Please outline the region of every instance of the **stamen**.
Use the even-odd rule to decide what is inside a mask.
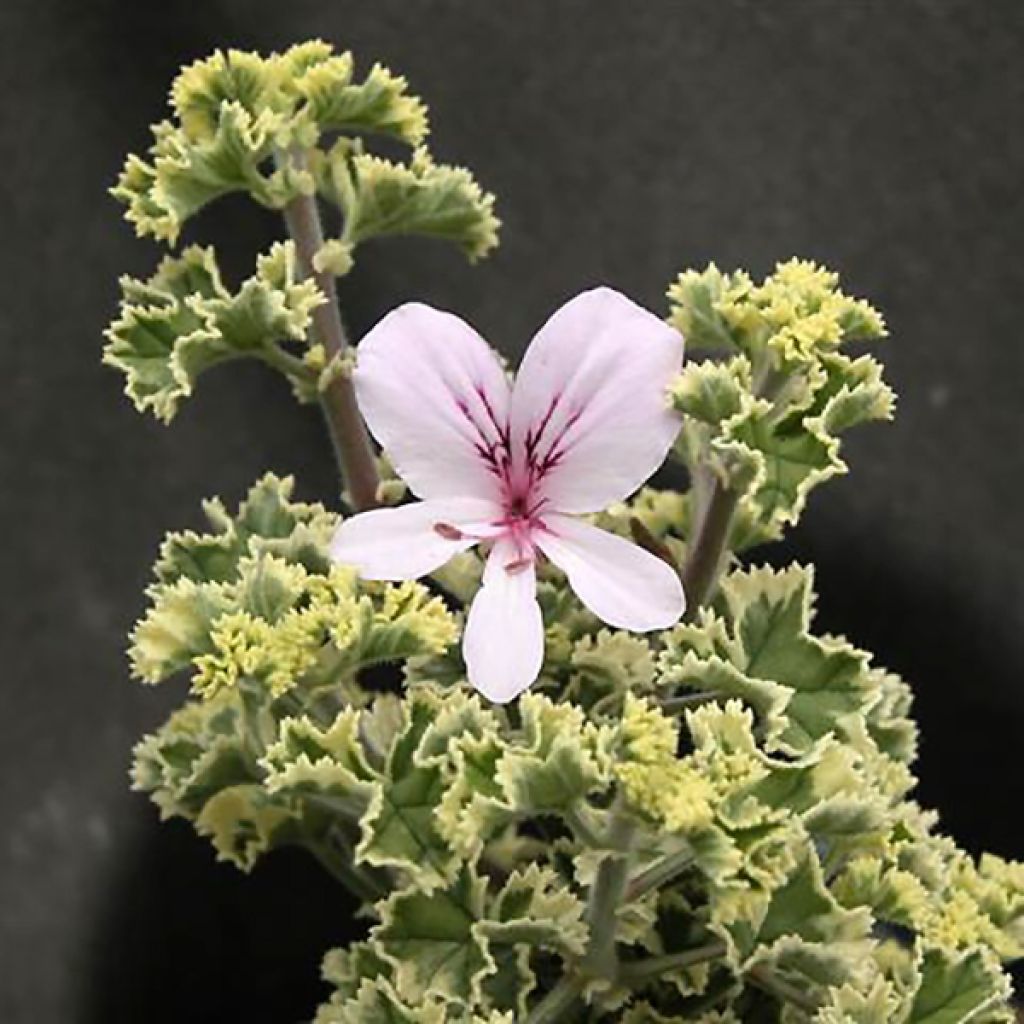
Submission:
[[[465,539],[465,535],[458,528],[448,523],[442,522],[438,522],[433,524],[434,531],[443,538],[450,541],[459,541]]]
[[[513,575],[518,574],[528,569],[533,564],[533,560],[529,558],[522,558],[508,563],[503,567],[508,575]]]

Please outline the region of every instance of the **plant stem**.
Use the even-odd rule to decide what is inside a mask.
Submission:
[[[621,979],[628,984],[636,985],[675,969],[701,963],[721,957],[726,952],[726,946],[719,939],[700,947],[676,953],[642,959],[628,964],[624,964],[621,971]]]
[[[356,510],[371,508],[376,504],[378,473],[368,433],[359,411],[351,378],[345,374],[335,374],[321,395],[321,401],[343,478],[351,503]],[[324,239],[315,195],[298,195],[284,207],[284,220],[295,245],[299,268],[305,277],[312,278],[328,301],[312,311],[313,332],[316,339],[323,347],[328,360],[341,356],[349,346],[340,314],[335,280],[333,274],[316,272],[312,259],[323,245]],[[305,168],[307,160],[303,153],[293,153],[289,158],[296,167]]]
[[[746,977],[751,983],[779,999],[791,1003],[809,1014],[815,1013],[819,1007],[818,1002],[802,990],[786,981],[764,967],[757,966],[747,972]]]
[[[564,1012],[571,1008],[579,997],[585,982],[582,976],[575,974],[570,974],[563,977],[556,985],[527,1016],[524,1024],[552,1024],[560,1019]]]
[[[593,847],[601,846],[601,842],[591,820],[584,807],[570,807],[564,813],[565,819],[575,835],[587,845]]]
[[[266,364],[283,373],[305,379],[315,386],[316,372],[300,359],[282,349],[276,344],[269,344],[255,353],[256,357]]]
[[[384,894],[384,890],[371,878],[351,862],[348,857],[333,848],[328,842],[309,839],[304,844],[328,872],[338,881],[363,901],[370,903],[378,901]]]
[[[635,829],[633,824],[622,810],[613,810],[607,841],[613,852],[602,861],[591,891],[587,914],[590,939],[581,967],[583,974],[606,979],[613,978],[617,971],[617,954],[615,942],[617,910],[625,894],[630,865],[630,850]]]
[[[663,858],[640,873],[629,882],[625,891],[625,899],[629,901],[636,900],[652,890],[662,886],[692,865],[695,859],[694,852],[688,846]]]
[[[716,691],[702,691],[665,698],[657,701],[657,706],[664,714],[671,715],[689,708],[697,707],[713,702],[722,698],[723,694]]]
[[[733,516],[739,500],[739,493],[728,489],[717,477],[713,482],[706,508],[687,551],[687,557],[682,576],[687,602],[686,620],[691,620],[713,594],[728,540]]]

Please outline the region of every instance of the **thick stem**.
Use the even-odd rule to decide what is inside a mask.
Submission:
[[[713,594],[729,537],[733,517],[740,495],[724,486],[720,480],[715,478],[703,516],[688,547],[687,558],[682,575],[687,601],[686,619],[692,619]]]
[[[351,378],[345,374],[336,374],[321,395],[321,401],[346,488],[353,506],[359,511],[376,505],[378,475],[369,436],[359,411]],[[304,276],[312,278],[328,301],[312,311],[313,335],[323,347],[328,360],[342,355],[349,346],[340,315],[334,275],[316,271],[312,261],[324,241],[315,195],[298,195],[283,208],[285,222],[295,245],[299,267]],[[304,166],[306,158],[301,154],[292,154],[293,164]]]

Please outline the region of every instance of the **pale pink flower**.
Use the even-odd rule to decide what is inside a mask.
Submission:
[[[418,303],[404,305],[388,315],[360,342],[354,380],[359,405],[368,427],[419,502],[400,507],[367,511],[343,521],[332,542],[331,555],[369,579],[400,580],[420,578],[481,541],[490,544],[481,588],[470,605],[462,647],[470,682],[493,702],[508,702],[535,681],[543,662],[544,636],[534,568],[541,553],[562,570],[581,602],[608,625],[633,631],[663,630],[679,620],[685,600],[678,574],[662,560],[626,540],[576,517],[603,509],[633,493],[661,465],[681,425],[668,404],[666,390],[681,366],[684,342],[676,330],[612,289],[598,288],[576,296],[553,315],[532,340],[512,388],[496,356],[479,335],[460,318]]]

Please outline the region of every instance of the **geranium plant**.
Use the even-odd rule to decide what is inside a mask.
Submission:
[[[191,694],[165,725],[137,745],[132,779],[166,815],[188,818],[221,856],[247,871],[276,846],[302,846],[364,905],[353,943],[325,954],[318,1024],[554,1021],[976,1024],[1013,1020],[1005,964],[1024,949],[1024,865],[964,854],[912,798],[916,735],[908,686],[846,640],[813,631],[813,569],[751,566],[749,553],[795,525],[814,487],[843,472],[843,432],[893,413],[879,363],[856,348],[886,335],[881,316],[817,265],[792,259],[759,283],[743,272],[685,271],[670,285],[665,315],[648,312],[609,287],[572,297],[537,333],[515,377],[464,320],[414,303],[396,309],[355,346],[346,337],[334,287],[371,237],[419,233],[458,245],[474,261],[497,244],[493,201],[466,170],[435,163],[426,147],[426,106],[379,64],[360,77],[351,56],[314,41],[279,54],[219,53],[182,71],[148,155],[129,157],[115,192],[139,232],[174,246],[188,218],[221,195],[238,191],[281,213],[285,234],[237,288],[222,281],[213,249],[193,246],[165,258],[148,281],[127,278],[105,353],[137,407],[168,422],[211,366],[250,357],[285,375],[299,401],[320,403],[337,452],[345,495],[330,507],[294,500],[292,479],[263,476],[234,510],[217,498],[204,504],[207,527],[167,535],[129,652],[134,675],[148,684],[185,676]],[[685,467],[685,492],[644,486],[667,456]],[[373,154],[377,135],[412,147],[404,162]]]

